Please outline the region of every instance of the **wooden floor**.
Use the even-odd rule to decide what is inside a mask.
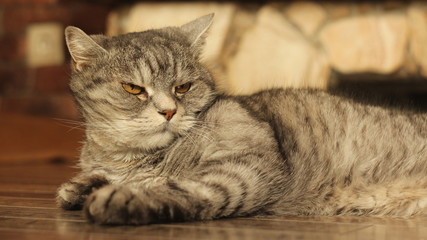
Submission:
[[[54,198],[57,187],[77,173],[78,169],[72,168],[72,161],[64,161],[55,157],[60,152],[53,152],[46,148],[52,146],[57,150],[59,143],[57,137],[50,137],[53,142],[44,145],[40,143],[38,149],[30,147],[37,143],[27,143],[25,136],[16,137],[20,141],[14,143],[14,137],[10,135],[15,125],[17,132],[27,129],[24,135],[32,131],[39,131],[42,136],[34,139],[48,139],[42,124],[35,126],[19,122],[14,116],[6,122],[4,116],[0,120],[0,156],[0,182],[0,240],[31,239],[55,240],[60,239],[70,239],[74,240],[85,239],[95,240],[100,239],[181,239],[189,240],[194,239],[218,239],[222,240],[245,239],[296,239],[300,240],[309,239],[323,240],[348,239],[378,240],[427,239],[427,218],[417,218],[405,219],[370,217],[291,217],[227,219],[214,221],[167,224],[160,224],[145,226],[122,226],[114,227],[94,225],[86,222],[81,211],[64,211],[56,208]],[[76,140],[59,130],[59,138]],[[9,148],[18,145],[15,151],[21,152],[19,157],[14,158],[15,154]],[[37,161],[28,161],[32,154],[37,157]],[[52,123],[48,122],[45,126],[52,131]],[[68,147],[62,147],[66,149],[72,148],[73,144]],[[38,122],[32,119],[31,124]],[[8,150],[3,146],[8,146]]]
[[[54,201],[55,191],[59,184],[67,180],[76,173],[77,169],[72,168],[65,163],[24,163],[16,164],[9,163],[0,165],[0,239],[74,239],[201,239],[318,239],[361,239],[365,240],[420,239],[427,239],[427,218],[403,219],[388,218],[342,217],[287,217],[265,218],[245,218],[198,222],[170,224],[161,224],[136,227],[132,226],[116,227],[100,226],[87,223],[81,211],[64,211],[57,208]]]

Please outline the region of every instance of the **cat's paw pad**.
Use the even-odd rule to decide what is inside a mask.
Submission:
[[[108,185],[98,190],[89,196],[85,204],[85,212],[87,217],[91,222],[103,224],[148,224],[150,217],[144,216],[143,211],[144,206],[139,198],[128,188],[124,186]]]
[[[57,193],[57,202],[60,207],[67,210],[77,210],[81,209],[86,198],[93,190],[98,188],[109,183],[105,178],[97,176],[93,177],[89,178],[78,179],[62,184]]]

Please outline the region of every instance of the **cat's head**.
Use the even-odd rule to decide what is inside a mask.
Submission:
[[[111,37],[100,35],[87,36],[82,30],[75,27],[68,27],[65,31],[66,41],[72,58],[73,72],[70,86],[87,124],[88,137],[95,138],[102,144],[109,146],[125,147],[143,150],[150,150],[166,146],[179,136],[185,135],[197,122],[197,115],[209,106],[215,97],[215,88],[213,80],[209,72],[199,61],[199,57],[206,33],[212,22],[213,14],[209,14],[179,27],[171,27]]]

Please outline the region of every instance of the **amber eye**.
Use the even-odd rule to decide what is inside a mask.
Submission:
[[[183,84],[179,86],[175,87],[175,93],[181,94],[185,93],[189,91],[191,87],[191,83],[185,83],[187,84]]]
[[[143,87],[132,84],[126,83],[122,83],[122,86],[124,90],[134,95],[137,95],[145,93],[145,88]]]

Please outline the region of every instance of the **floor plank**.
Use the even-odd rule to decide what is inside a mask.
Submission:
[[[26,208],[27,207],[46,207],[55,208],[55,199],[50,197],[46,198],[25,197],[20,197],[6,196],[2,195],[4,196],[0,196],[0,206],[10,206]],[[49,196],[51,196],[51,193],[49,193]]]
[[[63,235],[90,234],[98,239],[106,235],[129,238],[143,236],[147,239],[242,239],[283,239],[292,236],[296,237],[301,235],[310,236],[317,236],[323,239],[329,239],[343,235],[339,233],[320,231],[322,232],[312,231],[304,232],[300,230],[292,231],[285,229],[270,229],[263,226],[254,226],[253,224],[241,225],[233,220],[212,221],[212,223],[192,223],[170,224],[162,224],[147,226],[108,227],[88,224],[84,222],[62,221],[56,221],[54,225],[48,222],[50,220],[40,219],[27,220],[20,221],[27,226],[24,231],[27,232],[31,231],[48,233],[52,234],[59,233]],[[16,219],[4,218],[0,218],[0,223],[3,227],[0,230],[18,231],[21,230],[16,224]],[[224,224],[216,225],[217,222],[221,222]],[[249,218],[246,223],[250,222]]]

